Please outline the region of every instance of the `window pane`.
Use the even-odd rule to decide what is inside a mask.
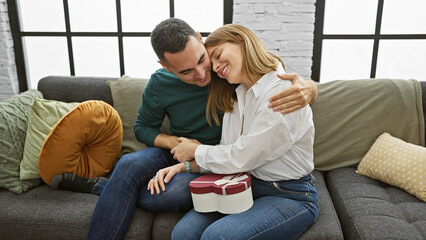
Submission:
[[[374,34],[375,30],[378,1],[379,0],[354,0],[350,1],[346,0],[345,1],[339,0],[326,0],[325,3],[324,26],[324,34]]]
[[[223,25],[223,20],[224,16],[223,9],[223,0],[175,0],[175,17],[179,18],[186,21],[195,31],[204,32],[211,32]]]
[[[378,61],[376,75],[377,78],[388,78],[417,79],[422,81],[426,81],[426,73],[424,69],[426,65],[426,40],[381,40],[379,46]]]
[[[148,78],[158,69],[162,66],[157,62],[158,58],[152,48],[149,37],[127,37],[123,38],[124,50],[125,74],[134,77]]]
[[[25,57],[27,69],[28,89],[36,89],[38,81],[45,76],[54,75],[70,75],[69,64],[69,60],[67,46],[67,41],[65,37],[23,37],[23,44],[25,52]]]
[[[122,28],[124,32],[151,32],[158,23],[165,19],[169,18],[170,14],[169,4],[169,0],[144,1],[136,0],[128,0],[124,1],[121,1],[121,6]]]
[[[33,0],[19,0],[18,4],[20,12],[21,22],[21,27],[22,31],[65,31],[65,23],[63,3],[62,1],[54,0],[35,1]]]
[[[72,0],[68,2],[69,6],[70,16],[71,31],[90,32],[88,31],[97,32],[106,32],[117,31],[117,27],[116,6],[114,0]]]
[[[118,39],[115,37],[73,37],[72,39],[74,55],[75,70],[75,74],[81,76],[93,76],[116,77],[120,76],[118,45]]]
[[[320,82],[325,82],[344,79],[347,80],[351,79],[370,78],[373,44],[373,40],[324,40],[323,42],[321,66]]]
[[[381,29],[381,34],[426,34],[426,16],[425,12],[426,8],[426,0],[386,0],[384,2],[383,17]]]

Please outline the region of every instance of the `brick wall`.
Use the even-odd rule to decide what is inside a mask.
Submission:
[[[310,79],[312,62],[313,50],[315,7],[316,0],[234,0],[233,17],[233,23],[241,24],[249,28],[257,34],[264,42],[270,51],[283,59],[286,65],[286,72],[295,72],[306,79]]]
[[[7,5],[6,0],[0,0],[0,100],[3,100],[12,96],[18,94],[19,90],[14,54],[12,35],[11,36],[9,21]]]
[[[315,4],[316,0],[234,0],[234,10],[233,22],[247,26],[252,30],[263,40],[270,51],[282,58],[286,64],[286,72],[296,72],[306,79],[310,79],[312,62],[315,12]],[[16,95],[19,91],[13,48],[13,42],[10,30],[7,5],[6,0],[0,0],[0,100]]]

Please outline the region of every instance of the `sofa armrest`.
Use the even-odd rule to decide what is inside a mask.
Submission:
[[[420,81],[422,93],[422,102],[423,110],[423,114],[425,125],[425,144],[426,142],[426,81]]]

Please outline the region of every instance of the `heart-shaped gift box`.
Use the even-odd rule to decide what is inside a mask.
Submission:
[[[231,175],[217,174],[207,174],[197,178],[189,183],[194,206],[194,210],[198,212],[212,212],[217,211],[226,214],[233,214],[243,212],[249,209],[253,204],[253,200],[251,188],[251,179],[249,173],[240,173]]]

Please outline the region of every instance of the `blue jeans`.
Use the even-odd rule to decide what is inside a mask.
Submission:
[[[138,207],[152,211],[160,212],[167,211],[187,211],[192,208],[192,201],[189,186],[189,182],[201,175],[199,174],[183,173],[175,175],[170,182],[166,184],[166,191],[158,195],[152,195],[147,189],[147,184],[151,178],[155,175],[158,170],[178,163],[167,150],[158,148],[147,148],[140,151],[124,155],[118,162],[108,182],[97,183],[91,192],[100,196],[95,208],[89,229],[87,239],[124,239],[130,225],[135,208]]]
[[[300,179],[275,182],[268,182],[257,179],[252,176],[252,189],[254,200],[254,205],[247,211],[237,214],[225,215],[217,212],[207,213],[199,213],[193,210],[187,213],[178,223],[175,227],[172,233],[172,239],[180,240],[181,239],[233,239],[296,239],[312,225],[316,219],[319,211],[318,204],[318,194],[314,186],[314,177],[310,174]]]

